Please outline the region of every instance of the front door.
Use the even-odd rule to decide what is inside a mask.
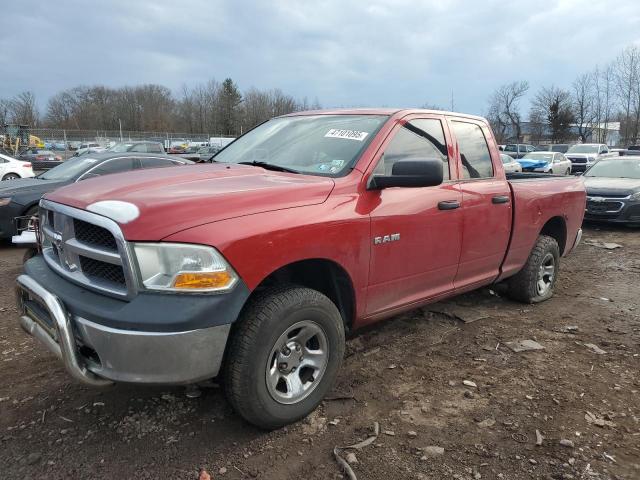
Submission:
[[[442,159],[445,181],[440,186],[417,188],[404,188],[398,187],[366,192],[374,206],[370,213],[371,221],[371,254],[367,301],[367,315],[375,315],[452,290],[458,263],[462,238],[462,197],[459,187],[455,182],[454,162],[449,163],[449,150],[444,134],[446,126],[439,116],[401,120],[382,147],[382,153],[375,164],[373,173],[390,175],[393,164],[398,160]]]

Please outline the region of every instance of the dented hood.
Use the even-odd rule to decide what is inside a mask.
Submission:
[[[82,209],[86,209],[97,202],[110,201],[126,202],[135,205],[139,212],[137,218],[126,222],[118,221],[127,240],[143,240],[156,241],[179,231],[207,223],[264,212],[321,203],[325,201],[334,186],[332,178],[280,172],[268,171],[260,167],[243,165],[215,164],[161,168],[109,175],[79,182],[47,194],[45,199]]]

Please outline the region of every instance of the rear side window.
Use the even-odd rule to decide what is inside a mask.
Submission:
[[[506,145],[504,149],[504,151],[513,152],[517,152],[517,146],[515,145]]]
[[[142,168],[149,168],[168,167],[175,166],[178,164],[171,161],[173,160],[158,158],[141,158]]]
[[[128,151],[132,152],[143,153],[147,153],[148,151],[147,144],[142,143],[140,144],[136,144]]]
[[[94,169],[90,171],[90,174],[95,175],[102,175],[121,172],[129,171],[135,168],[135,158],[122,158],[120,159],[108,160],[103,163]]]
[[[462,174],[463,178],[491,178],[494,174],[491,158],[487,143],[481,128],[478,125],[464,122],[452,121],[452,125],[456,136],[460,152],[462,167]]]
[[[151,144],[147,144],[147,153],[164,153],[164,150],[161,144],[157,143],[153,143]]]
[[[450,179],[447,150],[443,129],[440,120],[434,119],[417,119],[406,123],[397,131],[389,144],[375,169],[374,173],[384,175],[391,175],[393,164],[399,160],[416,160],[439,159],[443,162],[443,177],[445,181]]]

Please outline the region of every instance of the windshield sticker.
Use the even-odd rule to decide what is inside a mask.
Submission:
[[[325,135],[326,138],[338,138],[349,139],[358,141],[362,142],[368,135],[368,133],[359,131],[340,129],[330,129]]]

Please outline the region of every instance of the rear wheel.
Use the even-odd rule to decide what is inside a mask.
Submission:
[[[232,332],[225,361],[224,376],[226,394],[233,408],[248,422],[265,429],[275,429],[299,420],[313,411],[333,385],[342,361],[345,346],[344,325],[338,309],[329,298],[315,290],[294,286],[281,286],[268,289],[256,295],[245,308]]]
[[[508,280],[509,292],[509,296],[517,300],[527,303],[538,303],[546,300],[552,297],[559,270],[559,248],[556,240],[551,237],[544,235],[540,235],[523,269]]]
[[[9,173],[5,175],[2,178],[3,181],[8,180],[13,180],[21,178],[18,174],[13,173]]]

